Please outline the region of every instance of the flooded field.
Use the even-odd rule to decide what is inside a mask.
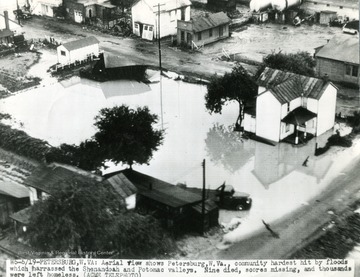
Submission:
[[[227,235],[229,240],[236,240],[262,226],[262,219],[270,222],[294,210],[319,194],[336,175],[360,152],[359,145],[350,152],[328,154],[318,157],[314,157],[315,143],[322,147],[332,131],[312,140],[306,145],[298,147],[283,143],[276,146],[269,146],[255,141],[242,139],[238,133],[232,132],[230,126],[235,122],[239,108],[236,103],[227,105],[221,114],[210,115],[205,109],[204,98],[206,87],[163,78],[162,86],[163,124],[166,133],[164,143],[154,155],[149,165],[134,166],[134,169],[175,184],[184,183],[190,187],[200,187],[202,183],[202,160],[206,158],[206,185],[211,188],[216,188],[225,182],[234,186],[236,190],[249,193],[253,200],[253,207],[246,215],[247,226]],[[32,136],[43,139],[56,146],[62,143],[77,144],[93,135],[95,131],[93,125],[94,117],[101,108],[124,104],[134,107],[139,106],[148,106],[151,112],[160,115],[157,128],[161,128],[160,83],[145,84],[126,81],[118,81],[101,83],[75,78],[57,84],[32,90],[4,99],[0,100],[0,112],[12,114],[12,120],[6,122],[27,132]],[[231,212],[222,215],[221,221],[228,221],[236,215]],[[158,73],[152,72],[152,80],[159,80]],[[111,167],[107,172],[123,168],[121,166]],[[308,158],[307,167],[301,164]]]

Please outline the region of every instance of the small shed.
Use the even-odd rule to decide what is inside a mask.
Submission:
[[[194,214],[192,218],[193,218],[193,223],[195,227],[198,232],[203,232],[208,230],[212,227],[218,226],[219,225],[218,221],[219,215],[219,208],[217,204],[213,201],[208,199],[205,203],[205,215],[203,218],[202,211],[202,203],[197,204],[192,207]]]
[[[194,48],[204,45],[229,37],[229,26],[231,19],[223,12],[219,12],[214,14],[207,14],[204,16],[194,18],[189,21],[178,20],[177,27],[177,41],[179,45],[184,45]]]
[[[63,65],[72,64],[76,62],[84,61],[93,59],[94,57],[98,57],[100,52],[99,47],[99,41],[95,37],[91,36],[82,39],[65,43],[57,47],[58,63]]]
[[[337,12],[328,10],[325,10],[320,12],[319,23],[323,25],[327,25],[337,17]]]
[[[136,195],[138,191],[136,187],[130,182],[124,174],[120,173],[118,174],[113,176],[109,178],[102,182],[103,185],[109,185],[114,191],[117,195],[121,203],[123,203],[126,205],[126,209],[131,210],[129,209],[134,209],[136,206]]]

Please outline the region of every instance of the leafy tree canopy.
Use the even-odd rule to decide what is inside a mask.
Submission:
[[[147,107],[132,109],[125,105],[109,108],[103,108],[95,118],[95,125],[99,131],[94,135],[92,147],[99,150],[98,153],[103,159],[109,159],[116,163],[123,163],[131,166],[135,163],[141,164],[148,163],[154,153],[162,143],[163,139],[163,130],[156,130],[153,126],[158,120],[158,116],[150,113]]]
[[[237,101],[239,105],[239,114],[237,119],[236,124],[240,126],[243,114],[243,110],[246,105],[254,100],[257,92],[257,85],[251,77],[247,72],[241,65],[237,65],[230,73],[225,73],[225,75],[220,77],[216,75],[212,77],[210,82],[207,87],[207,93],[205,96],[205,103],[206,107],[210,112],[221,113],[222,107],[230,101]]]
[[[33,207],[27,234],[30,244],[40,249],[48,251],[78,251],[79,249],[89,251],[109,249],[108,240],[109,235],[105,227],[112,223],[116,216],[120,214],[121,210],[120,203],[115,194],[105,187],[96,183],[91,183],[78,179],[74,179],[62,184],[61,187],[45,200],[41,201],[37,201]]]
[[[135,0],[110,0],[111,4],[115,5],[122,8],[123,13],[125,9],[125,8],[129,8],[133,5],[134,1]]]
[[[313,77],[315,76],[315,70],[316,62],[314,58],[308,52],[302,51],[295,53],[285,54],[280,51],[276,53],[274,52],[268,55],[263,59],[263,63],[256,75],[259,76],[266,66],[274,69],[278,69],[284,71],[286,71],[302,75]]]

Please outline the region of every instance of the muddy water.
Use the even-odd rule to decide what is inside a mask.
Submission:
[[[270,146],[250,140],[245,140],[228,128],[236,119],[238,110],[236,102],[225,106],[222,114],[211,115],[205,110],[204,99],[206,87],[163,78],[162,87],[162,110],[160,103],[160,83],[146,85],[135,82],[123,81],[100,83],[74,78],[64,82],[36,89],[0,101],[0,112],[12,114],[13,118],[9,123],[28,132],[32,136],[44,139],[53,145],[64,143],[76,144],[92,136],[96,131],[93,126],[93,119],[101,108],[124,104],[134,107],[147,105],[152,112],[159,115],[158,128],[164,127],[166,133],[164,143],[154,155],[149,165],[134,166],[134,169],[175,184],[180,182],[192,186],[200,187],[202,183],[202,160],[206,158],[206,183],[208,187],[215,188],[225,182],[234,186],[236,190],[250,193],[254,203],[252,208],[246,217],[249,223],[247,228],[241,228],[242,235],[262,225],[262,219],[270,222],[292,211],[302,205],[306,205],[308,200],[317,195],[337,173],[341,171],[356,153],[344,157],[342,164],[335,162],[336,155],[324,155],[320,157],[314,157],[315,142],[323,146],[330,132],[309,142],[306,146],[298,147],[283,143],[276,146]],[[235,216],[232,212],[221,219],[227,221]],[[235,233],[229,240],[238,239],[241,233]],[[309,157],[307,167],[301,164]],[[157,80],[156,74],[150,79]],[[119,166],[110,170],[123,168]],[[163,115],[161,121],[161,109]]]

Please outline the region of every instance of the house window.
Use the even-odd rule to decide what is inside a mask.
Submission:
[[[328,7],[330,7],[330,4],[325,5]]]
[[[212,37],[213,33],[213,30],[211,28],[209,31],[209,37]]]
[[[345,74],[349,76],[358,77],[358,66],[354,65],[346,65],[345,72]]]
[[[341,9],[343,9],[343,6],[338,7]]]
[[[181,31],[181,41],[182,43],[185,39],[185,32],[183,31]]]
[[[176,19],[176,10],[174,10],[170,12],[170,21],[175,21]]]
[[[220,26],[219,29],[219,35],[220,37],[223,36],[223,26]]]
[[[61,50],[61,56],[66,56],[66,52]]]
[[[139,29],[139,24],[137,23],[135,23],[134,26],[135,29]]]
[[[181,20],[185,20],[185,9],[181,9]]]
[[[151,26],[149,26],[149,32],[152,32],[153,31],[153,27]]]
[[[144,27],[144,31],[147,31],[148,30],[148,26],[145,25]]]
[[[198,41],[202,40],[202,33],[200,31],[198,34]]]

